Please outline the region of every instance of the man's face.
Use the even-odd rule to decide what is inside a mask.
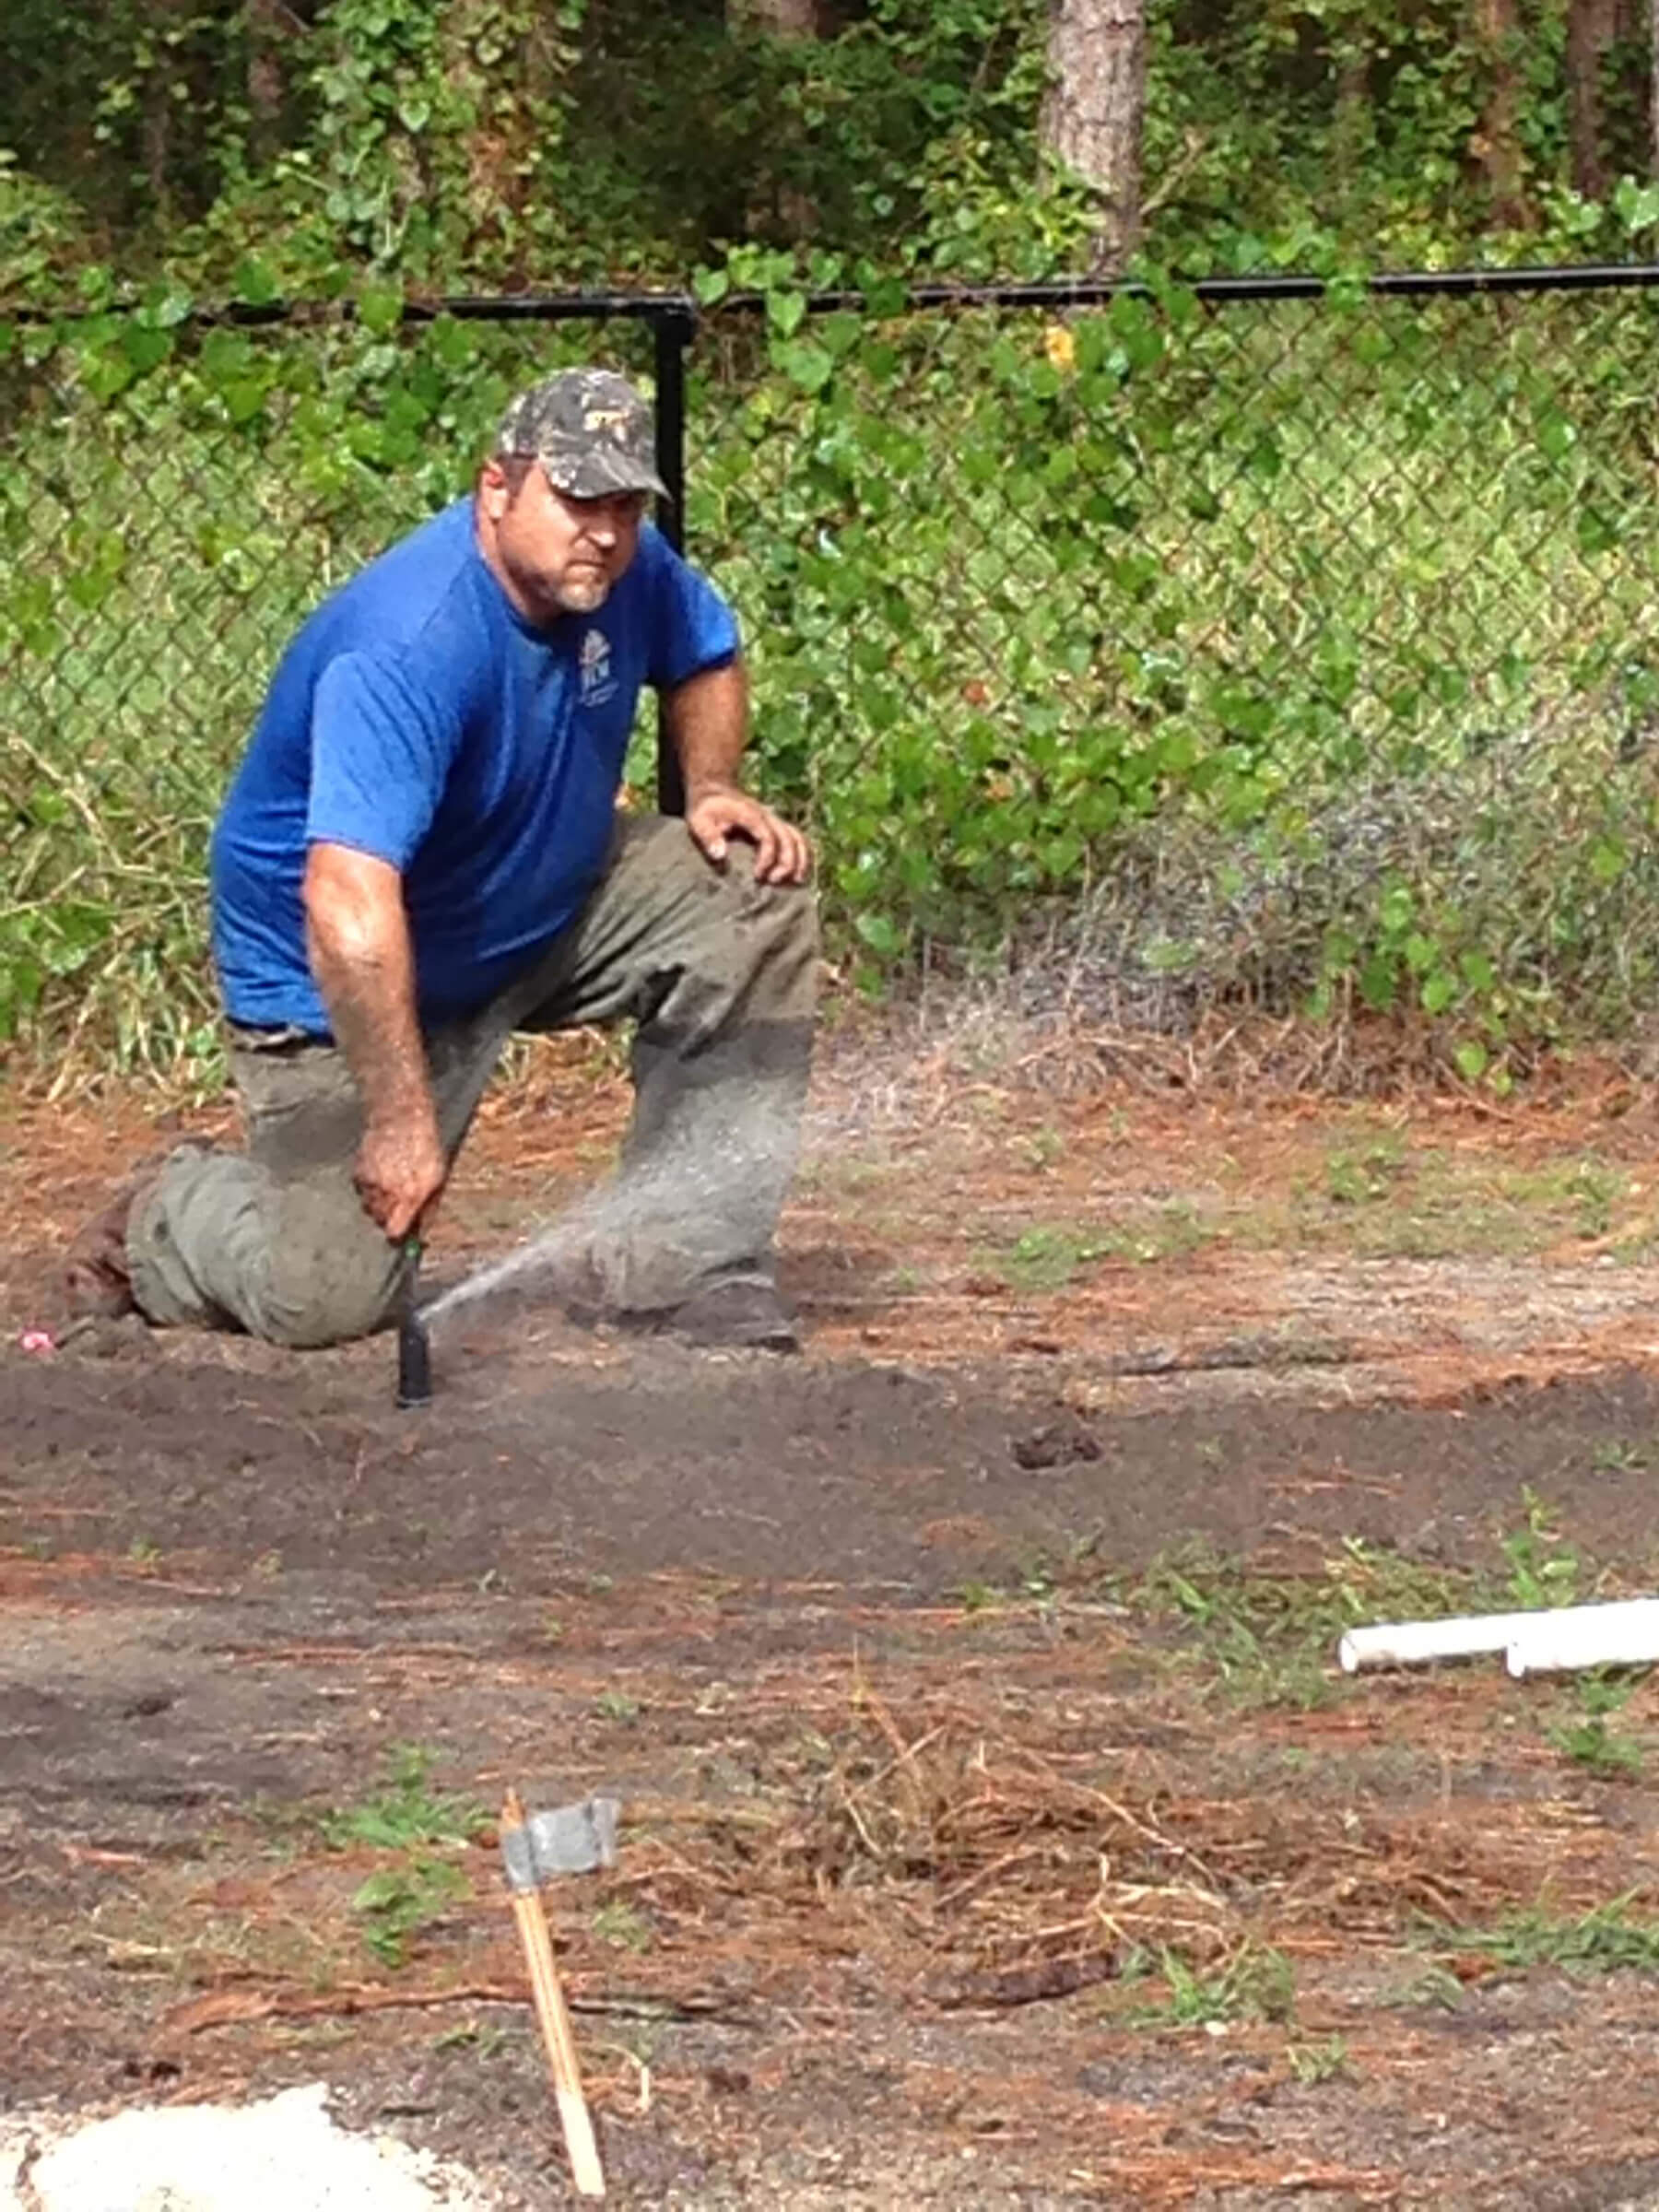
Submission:
[[[533,622],[545,625],[566,614],[590,614],[600,608],[634,558],[648,496],[642,491],[619,492],[596,499],[579,499],[555,489],[540,465],[532,465],[516,486],[498,463],[490,462],[482,472],[478,507],[480,539],[487,559],[520,610]]]

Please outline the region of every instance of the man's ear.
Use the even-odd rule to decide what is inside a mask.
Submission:
[[[492,458],[484,462],[480,468],[477,487],[479,502],[484,512],[492,522],[499,522],[511,503],[512,490],[506,475],[498,459]]]

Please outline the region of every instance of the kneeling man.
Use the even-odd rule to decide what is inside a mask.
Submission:
[[[582,369],[549,378],[515,400],[473,492],[397,544],[314,612],[283,659],[213,835],[213,943],[249,1137],[246,1154],[184,1148],[138,1175],[76,1242],[66,1282],[76,1312],[139,1312],[158,1325],[233,1327],[292,1347],[327,1346],[383,1326],[407,1293],[418,1239],[508,1036],[632,1016],[635,1109],[618,1172],[561,1264],[559,1295],[591,1312],[673,1330],[699,1342],[791,1347],[794,1332],[773,1284],[772,1237],[794,1157],[809,1055],[818,960],[806,841],[738,785],[747,688],[732,611],[643,519],[658,482],[649,408],[620,376]],[[616,804],[641,685],[659,690],[688,792],[685,819],[623,816]]]

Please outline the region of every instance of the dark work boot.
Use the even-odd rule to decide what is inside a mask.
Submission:
[[[117,1195],[79,1231],[68,1252],[61,1278],[70,1318],[120,1318],[135,1310],[125,1243],[127,1222],[141,1187],[135,1179],[123,1185]]]
[[[126,1248],[126,1230],[135,1206],[154,1183],[176,1149],[212,1149],[203,1139],[187,1139],[183,1145],[147,1158],[120,1184],[112,1199],[78,1231],[66,1254],[62,1279],[66,1306],[71,1319],[119,1319],[136,1310]]]

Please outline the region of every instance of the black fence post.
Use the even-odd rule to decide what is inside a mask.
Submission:
[[[677,552],[685,549],[684,501],[686,469],[686,355],[695,335],[695,314],[688,306],[677,304],[653,317],[654,347],[656,466],[666,491],[657,504],[656,524]],[[658,705],[657,806],[663,815],[679,815],[685,811],[685,789],[681,765],[668,735],[665,713]]]

